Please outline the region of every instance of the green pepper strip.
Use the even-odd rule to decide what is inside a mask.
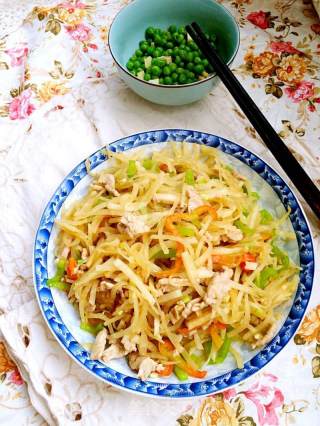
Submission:
[[[64,291],[69,289],[70,285],[61,281],[64,275],[65,271],[66,263],[66,259],[59,259],[57,263],[57,267],[56,274],[51,278],[47,280],[47,284],[49,287],[53,287]]]
[[[194,175],[192,170],[188,169],[190,170],[186,170],[185,175],[185,182],[189,185],[194,185],[195,181]]]
[[[51,288],[56,288],[60,290],[65,291],[69,289],[70,289],[70,284],[65,283],[60,281],[56,281],[52,279],[51,279],[47,281],[48,286]]]
[[[176,256],[176,249],[172,248],[169,248],[169,250],[167,254],[164,253],[163,250],[161,250],[154,254],[151,258],[152,260],[163,259],[168,259],[175,258]]]
[[[191,301],[192,299],[190,295],[184,295],[181,299],[185,304]]]
[[[256,192],[250,192],[250,196],[255,199],[258,200],[260,199],[260,195]]]
[[[143,167],[147,170],[151,170],[154,165],[154,164],[153,160],[149,159],[145,159],[144,161],[143,159]]]
[[[272,254],[276,257],[277,257],[281,264],[282,264],[284,268],[286,268],[288,267],[290,262],[289,259],[288,255],[278,247],[272,241]]]
[[[277,271],[274,267],[268,266],[261,271],[259,275],[254,281],[255,285],[260,288],[263,289],[265,288],[270,278],[271,278],[277,275],[279,271]]]
[[[203,343],[204,351],[204,352],[206,359],[208,359],[211,353],[212,347],[212,341],[210,340],[208,341]],[[214,363],[215,362],[211,359],[208,360],[208,365],[213,365]]]
[[[212,345],[212,341],[210,340],[203,343],[204,350],[204,353],[206,357],[207,358],[208,358],[211,352]]]
[[[204,364],[206,360],[207,359],[203,356],[205,355],[197,355],[193,354],[192,353],[191,358],[195,363],[197,365],[198,369],[201,369]]]
[[[264,209],[263,208],[260,212],[261,220],[261,224],[266,225],[264,224],[269,224],[273,219],[273,218],[272,214],[268,211]]]
[[[226,336],[223,343],[221,347],[218,351],[216,357],[214,361],[214,364],[220,364],[224,362],[229,352],[229,351],[231,344],[231,340],[226,334]]]
[[[137,171],[137,169],[136,162],[133,160],[129,160],[128,165],[127,172],[127,176],[130,178],[136,175]]]
[[[80,324],[80,328],[83,330],[88,332],[94,335],[97,335],[99,331],[101,331],[104,327],[103,323],[98,324],[94,326],[90,325],[91,324],[81,322]]]
[[[188,227],[182,226],[178,226],[178,231],[180,235],[180,236],[185,237],[191,237],[195,235],[195,233],[193,229]]]
[[[187,373],[179,367],[177,366],[175,366],[173,372],[174,370],[174,373],[178,379],[178,380],[182,381],[186,381],[188,378],[189,377]]]
[[[248,236],[252,236],[254,234],[254,230],[247,225],[240,221],[240,220],[236,220],[238,221],[235,221],[234,225],[242,231],[244,235]]]

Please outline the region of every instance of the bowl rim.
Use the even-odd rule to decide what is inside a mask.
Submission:
[[[110,42],[110,36],[112,29],[113,25],[120,14],[127,8],[132,6],[136,2],[133,2],[126,5],[117,12],[113,19],[109,29],[108,36],[108,46],[112,57],[115,63],[129,76],[141,83],[143,83],[152,87],[160,87],[166,89],[176,89],[195,86],[211,80],[218,75],[214,72],[207,77],[202,80],[187,84],[169,85],[151,83],[147,81],[140,79],[134,75],[128,70],[123,66],[120,63],[116,58],[112,50]],[[238,22],[228,9],[222,4],[218,3],[214,0],[213,2],[224,11],[224,13],[230,16],[235,25],[237,40],[236,47],[231,57],[226,64],[227,66],[231,65],[235,58],[239,50],[240,44],[240,28]]]
[[[75,166],[71,172],[62,180],[45,207],[36,234],[33,253],[33,278],[36,295],[42,314],[52,334],[67,354],[83,368],[95,377],[116,387],[142,396],[157,397],[164,399],[180,399],[205,396],[214,393],[223,391],[240,383],[256,374],[268,365],[272,359],[282,351],[292,339],[307,311],[313,289],[315,268],[313,238],[308,219],[299,200],[284,178],[257,154],[237,143],[216,135],[196,130],[171,128],[139,132],[116,140],[109,144],[111,151],[125,151],[149,144],[166,142],[174,135],[176,143],[186,142],[204,144],[237,158],[248,166],[263,178],[277,194],[284,206],[291,206],[290,220],[292,221],[299,248],[301,270],[299,284],[289,312],[276,336],[245,364],[244,368],[240,370],[236,368],[213,378],[184,383],[170,383],[155,381],[149,381],[143,382],[139,379],[119,372],[98,361],[92,361],[87,355],[88,351],[75,339],[61,318],[52,297],[51,289],[46,285],[47,275],[47,256],[48,244],[54,223],[56,217],[68,196],[76,186],[88,173],[85,159]],[[93,169],[107,160],[104,146],[87,157],[92,163]]]

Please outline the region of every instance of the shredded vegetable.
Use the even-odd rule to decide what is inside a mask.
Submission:
[[[65,291],[71,303],[78,307],[82,329],[97,336],[92,348],[92,357],[107,362],[113,358],[126,356],[129,366],[143,380],[151,376],[166,377],[174,373],[180,381],[191,377],[202,379],[207,374],[205,365],[224,363],[230,353],[234,358],[238,367],[242,365],[241,350],[235,348],[238,343],[249,345],[253,348],[265,345],[273,336],[278,316],[275,311],[291,298],[296,289],[299,269],[284,250],[281,238],[281,228],[289,213],[279,218],[259,206],[258,195],[248,180],[239,176],[234,169],[226,166],[215,149],[195,144],[169,143],[159,151],[155,151],[148,157],[139,150],[133,150],[130,154],[109,152],[108,167],[92,176],[92,182],[86,195],[63,211],[57,224],[59,231],[56,250],[57,260],[57,274],[48,280],[47,285]]]

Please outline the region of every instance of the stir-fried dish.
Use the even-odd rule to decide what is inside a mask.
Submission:
[[[206,377],[205,365],[223,363],[229,354],[234,357],[239,369],[244,365],[238,343],[245,343],[254,348],[263,346],[274,337],[280,316],[278,308],[291,298],[297,287],[299,269],[281,248],[281,239],[295,239],[294,234],[283,230],[281,225],[287,220],[288,213],[279,219],[259,205],[259,196],[252,188],[250,182],[221,160],[218,151],[212,148],[188,143],[167,143],[163,149],[144,157],[141,150],[124,153],[108,152],[109,159],[107,167],[99,173],[92,173],[92,182],[86,195],[64,210],[57,224],[60,229],[57,244],[57,271],[55,276],[48,280],[48,285],[66,292],[71,303],[78,307],[81,320],[81,328],[97,335],[91,350],[91,358],[106,362],[126,355],[129,367],[144,381],[149,377],[166,377],[174,373],[181,381],[190,377],[201,378]]]

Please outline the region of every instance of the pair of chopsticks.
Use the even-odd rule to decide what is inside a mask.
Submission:
[[[313,182],[262,113],[249,95],[236,78],[227,65],[224,64],[212,46],[209,42],[197,23],[185,26],[187,31],[202,52],[226,87],[255,129],[267,147],[304,198],[318,218],[320,220],[320,191]]]

